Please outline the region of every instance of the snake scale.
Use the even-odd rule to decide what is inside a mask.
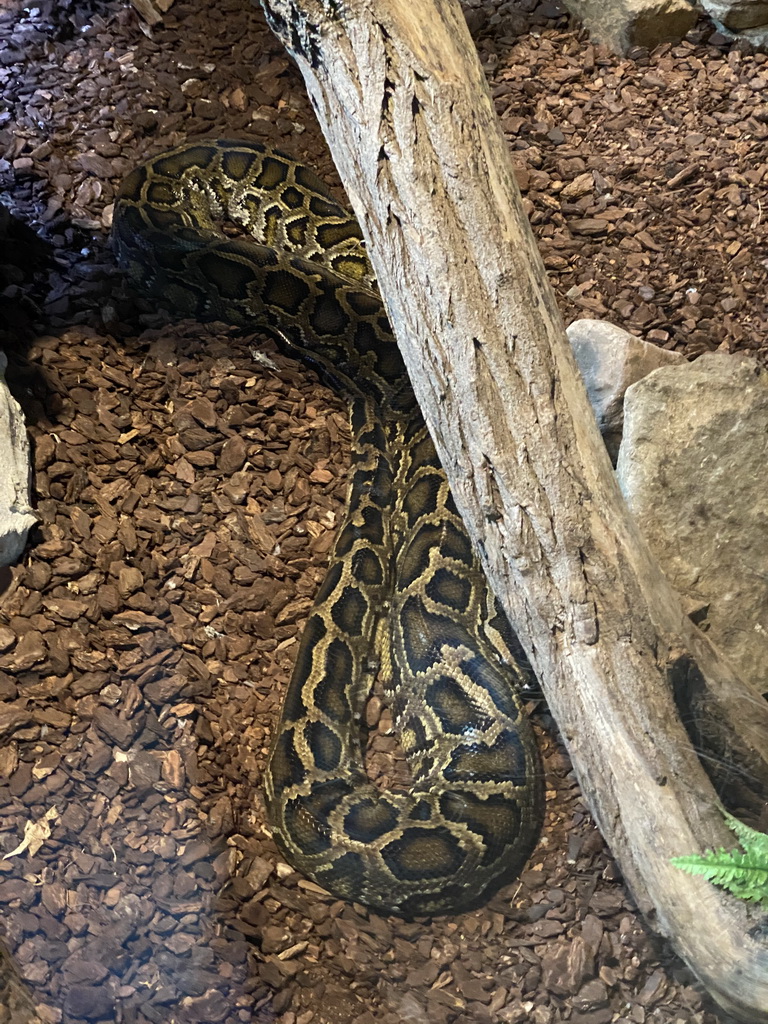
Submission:
[[[305,628],[264,778],[268,813],[276,841],[289,862],[335,895],[407,917],[471,909],[519,872],[537,840],[543,815],[542,775],[536,742],[522,705],[521,687],[530,681],[530,667],[487,583],[456,509],[385,314],[358,225],[310,169],[291,158],[253,143],[218,140],[189,143],[155,157],[128,175],[115,202],[113,238],[119,261],[144,290],[186,316],[266,329],[348,393],[351,401],[352,447],[348,509],[333,550],[328,571]],[[360,718],[378,672],[413,779],[407,792],[383,791],[367,779]],[[237,224],[249,237],[227,237],[219,227],[225,220]]]

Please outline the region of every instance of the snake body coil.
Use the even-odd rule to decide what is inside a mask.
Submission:
[[[338,896],[406,916],[469,909],[518,873],[537,839],[542,819],[542,782],[537,747],[518,692],[531,671],[473,553],[389,327],[357,223],[306,166],[254,143],[219,141],[186,144],[153,159],[127,176],[115,205],[113,236],[119,260],[143,288],[187,316],[270,330],[349,393],[352,401],[352,463],[348,514],[335,543],[329,570],[307,623],[264,779],[268,809],[277,843],[290,863]],[[376,672],[382,681],[414,780],[408,792],[384,792],[367,780],[359,722]],[[215,219],[237,222],[253,240],[226,238],[216,226]]]

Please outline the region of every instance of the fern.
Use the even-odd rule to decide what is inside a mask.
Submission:
[[[707,851],[703,856],[695,855],[671,858],[672,865],[693,875],[702,875],[714,884],[720,886],[739,898],[759,903],[768,910],[768,834],[754,830],[723,810],[727,825],[735,833],[743,848],[725,852],[723,848]]]

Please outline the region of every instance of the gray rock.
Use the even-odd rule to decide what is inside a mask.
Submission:
[[[720,25],[731,32],[739,32],[743,30],[768,27],[768,0],[701,0],[701,5],[708,14]]]
[[[747,43],[756,50],[768,51],[768,25],[759,28],[748,30],[743,30],[736,33],[732,33],[722,27],[722,32],[726,37],[736,41]]]
[[[4,373],[8,363],[4,353],[0,352],[0,565],[9,565],[16,562],[25,548],[29,529],[38,521],[30,505],[30,451],[24,418],[20,407],[10,393],[5,382]]]
[[[614,464],[618,453],[624,419],[623,404],[627,388],[654,370],[664,365],[685,362],[685,357],[678,353],[666,351],[639,339],[622,329],[608,322],[590,319],[582,319],[573,322],[566,331],[582,376],[605,443]]]
[[[613,0],[609,3],[604,0],[563,0],[565,7],[583,23],[593,39],[622,54],[633,46],[643,46],[651,48],[662,42],[680,41],[694,25],[697,19],[696,8],[687,0]]]
[[[628,389],[625,399],[624,433],[617,465],[618,480],[628,504],[666,575],[691,607],[702,609],[696,619],[746,680],[763,683],[768,670],[768,488],[765,483],[768,460],[768,374],[754,361],[714,352],[686,365],[658,369]]]

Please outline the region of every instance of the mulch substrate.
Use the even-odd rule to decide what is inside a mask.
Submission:
[[[302,157],[339,186],[298,76],[256,9],[235,1],[178,0],[153,30],[118,2],[1,0],[0,13],[0,182],[16,222],[0,219],[0,300],[11,387],[25,408],[34,444],[36,506],[41,520],[22,563],[3,574],[0,606],[0,908],[3,932],[45,1022],[350,1024],[556,1024],[716,1024],[721,1020],[679,960],[645,929],[589,816],[551,724],[541,715],[549,801],[545,835],[522,877],[478,912],[410,923],[336,901],[281,862],[264,821],[259,777],[299,637],[343,511],[348,432],[345,402],[264,337],[187,323],[174,324],[125,288],[107,246],[111,206],[120,179],[139,159],[194,136],[257,138]],[[514,158],[525,203],[565,318],[601,316],[663,346],[693,356],[710,349],[766,353],[766,166],[768,58],[730,48],[706,20],[681,44],[619,58],[595,48],[551,3],[474,4],[466,10]],[[391,722],[372,700],[370,719],[373,757],[392,752]]]

